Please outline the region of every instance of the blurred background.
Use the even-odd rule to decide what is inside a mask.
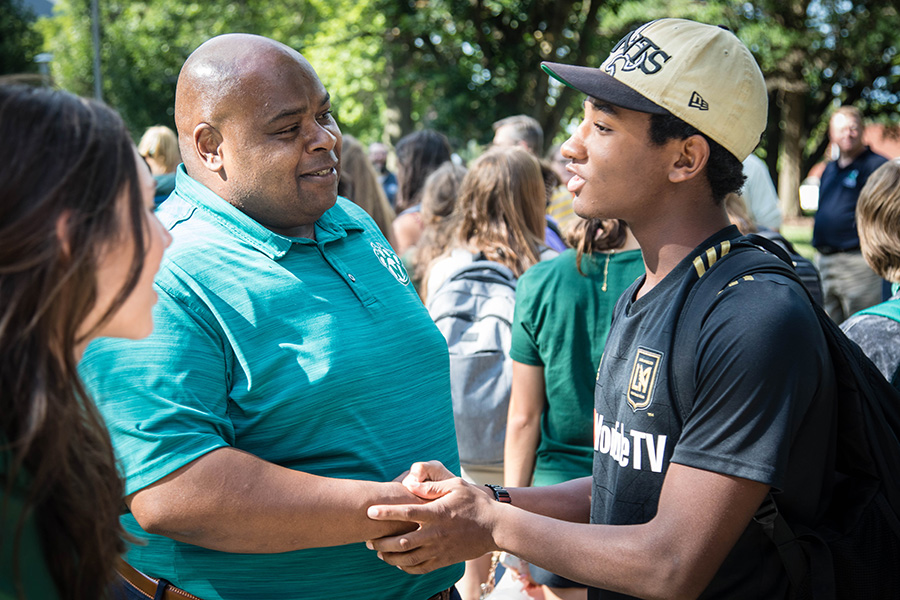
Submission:
[[[464,160],[476,155],[492,138],[491,124],[499,118],[522,113],[534,116],[544,128],[547,148],[563,140],[582,112],[580,95],[551,81],[538,66],[544,60],[597,66],[621,36],[645,21],[670,15],[729,26],[751,49],[765,74],[769,92],[769,125],[756,152],[766,163],[777,186],[787,234],[803,242],[805,221],[791,221],[815,211],[817,178],[830,154],[826,119],[841,103],[858,105],[866,117],[865,141],[877,152],[889,157],[900,156],[900,85],[900,17],[896,0],[731,1],[645,0],[286,0],[198,1],[172,0],[0,0],[0,73],[40,73],[52,84],[82,95],[100,97],[122,114],[136,138],[146,127],[159,124],[173,127],[174,88],[180,66],[194,48],[216,34],[241,31],[270,36],[299,50],[310,60],[331,94],[341,129],[365,143],[382,142],[390,146],[405,134],[427,126],[445,133]],[[790,234],[796,222],[802,231]]]

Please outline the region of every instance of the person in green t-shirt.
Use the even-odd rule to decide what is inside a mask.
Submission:
[[[604,348],[614,306],[622,292],[644,272],[644,264],[636,241],[622,220],[580,219],[567,232],[567,242],[573,247],[555,258],[532,267],[519,279],[512,338],[513,379],[505,446],[504,484],[511,487],[544,486],[591,475],[593,457],[592,434],[595,372]],[[585,596],[584,586],[532,566],[529,572],[533,581],[544,586],[546,598]]]
[[[119,518],[124,493],[108,433],[75,368],[89,341],[99,337],[143,338],[152,331],[153,279],[171,238],[152,214],[154,183],[121,118],[107,106],[65,92],[0,80],[0,217],[0,383],[0,599],[51,600],[58,598],[89,600],[106,598],[115,579],[115,563],[123,548]]]

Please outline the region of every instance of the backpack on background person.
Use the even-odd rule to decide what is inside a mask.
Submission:
[[[450,355],[451,394],[461,463],[475,465],[502,465],[508,408],[512,381],[512,362],[509,356],[515,299],[516,279],[512,271],[506,267],[478,256],[475,261],[453,272],[427,300],[427,310],[447,341]]]

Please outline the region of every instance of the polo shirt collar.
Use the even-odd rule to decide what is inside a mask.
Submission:
[[[206,186],[190,177],[182,164],[177,168],[175,192],[179,197],[198,209],[208,214],[235,237],[275,260],[282,258],[291,248],[293,244],[321,245],[347,236],[349,231],[363,231],[362,225],[348,214],[338,202],[315,222],[316,241],[305,238],[294,238],[278,234],[266,228],[210,190]]]

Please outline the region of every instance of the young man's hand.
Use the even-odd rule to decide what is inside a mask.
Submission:
[[[494,512],[499,506],[494,500],[488,489],[471,485],[456,477],[438,462],[414,464],[402,484],[415,495],[431,502],[421,505],[376,505],[369,508],[367,513],[370,519],[391,521],[399,519],[418,523],[418,529],[409,533],[369,541],[366,546],[377,551],[380,559],[409,573],[418,574],[429,572],[448,565],[475,558],[496,549],[492,535]]]

